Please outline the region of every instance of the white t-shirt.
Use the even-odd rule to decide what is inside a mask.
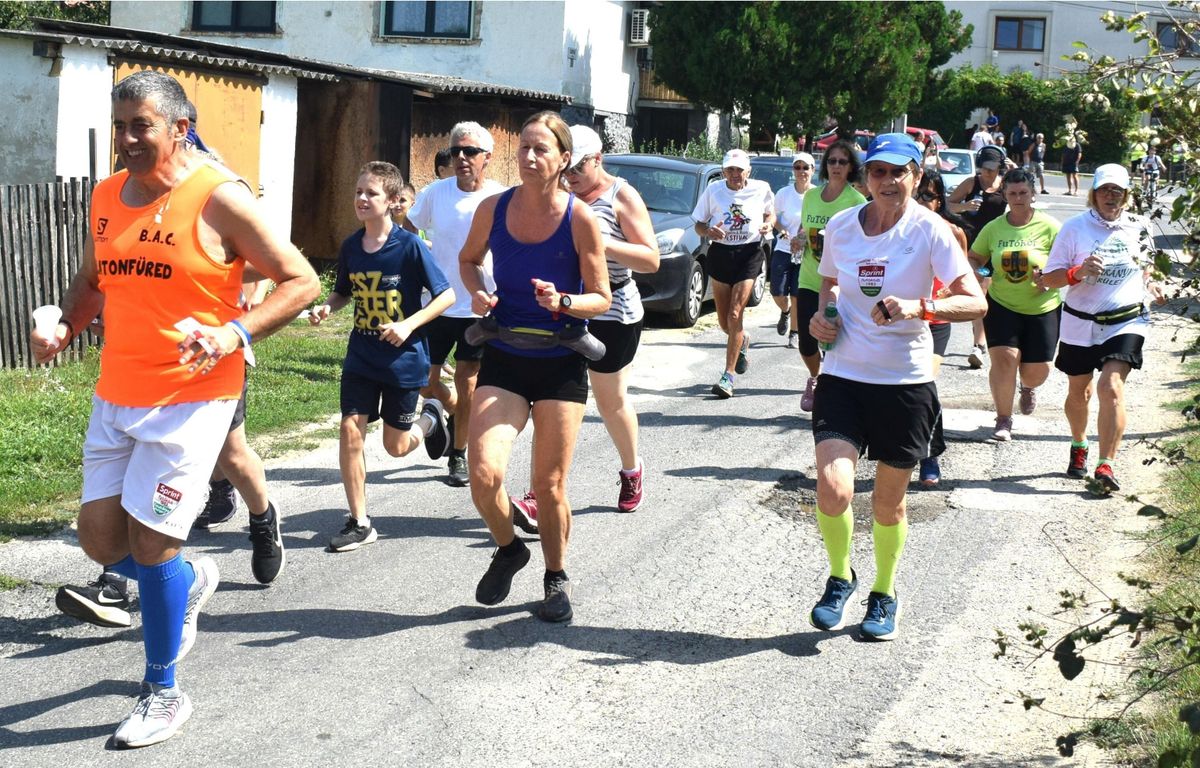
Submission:
[[[1147,298],[1143,272],[1152,262],[1153,243],[1148,223],[1144,217],[1125,212],[1116,222],[1107,222],[1090,209],[1065,221],[1051,250],[1045,269],[1047,273],[1081,264],[1092,253],[1102,254],[1104,262],[1103,271],[1095,284],[1081,282],[1066,289],[1064,302],[1072,308],[1090,314],[1100,314],[1136,304],[1144,304]],[[1070,314],[1063,310],[1060,328],[1060,342],[1087,347],[1098,345],[1117,335],[1131,333],[1145,336],[1150,321],[1144,314],[1117,325],[1101,325]]]
[[[980,130],[971,136],[969,148],[973,151],[977,151],[984,146],[994,144],[992,135],[984,130]]]
[[[866,236],[858,217],[866,204],[840,211],[825,226],[824,253],[818,268],[821,276],[836,279],[839,287],[837,306],[842,327],[832,349],[825,355],[822,372],[860,382],[878,384],[915,384],[933,381],[932,357],[933,345],[927,322],[919,319],[900,320],[878,327],[870,317],[871,309],[887,295],[909,300],[930,296],[935,275],[946,286],[970,271],[970,265],[946,222],[937,214],[909,200],[899,221],[882,235]]]
[[[435,261],[444,273],[455,293],[455,303],[442,314],[448,317],[473,317],[470,295],[462,282],[459,267],[459,255],[466,241],[475,211],[483,200],[506,189],[501,183],[487,179],[480,190],[475,192],[464,192],[458,188],[456,177],[449,177],[434,182],[422,189],[408,214],[409,220],[419,229],[433,232],[432,253]],[[489,252],[484,259],[484,280],[487,291],[493,291],[496,287],[492,277],[491,256]]]
[[[741,245],[761,241],[762,237],[759,231],[763,224],[765,215],[774,212],[774,196],[768,184],[763,180],[749,179],[741,190],[733,191],[723,178],[714,181],[702,192],[692,213],[693,220],[711,226],[720,226],[727,234],[721,243],[727,245]]]
[[[800,230],[802,225],[802,213],[804,194],[796,192],[794,184],[788,184],[775,194],[774,203],[778,226],[783,228],[787,234],[779,236],[775,246],[775,250],[791,254],[790,238],[795,236]]]

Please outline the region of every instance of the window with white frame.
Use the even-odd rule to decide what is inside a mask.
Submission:
[[[382,36],[393,36],[466,39],[471,38],[472,18],[475,4],[469,0],[390,0],[383,3]]]
[[[1044,50],[1044,42],[1046,18],[1019,18],[1001,17],[996,19],[994,42],[993,46],[994,50],[1010,51],[1032,51],[1039,52]]]
[[[272,1],[260,0],[226,1],[210,0],[196,0],[193,4],[192,29],[198,31],[260,32],[272,33],[276,31],[275,24],[276,3]]]

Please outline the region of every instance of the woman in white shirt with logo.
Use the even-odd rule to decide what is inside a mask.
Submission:
[[[809,619],[817,629],[834,630],[843,627],[845,604],[857,588],[857,576],[849,561],[854,518],[851,513],[856,465],[862,455],[876,462],[873,505],[876,573],[861,631],[866,640],[892,640],[898,633],[895,573],[906,539],[905,493],[914,468],[923,459],[943,452],[936,425],[941,416],[933,372],[933,346],[928,320],[967,321],[983,315],[987,305],[966,257],[945,220],[911,198],[921,179],[922,152],[907,134],[878,135],[870,145],[864,163],[871,202],[838,213],[825,225],[824,256],[818,269],[822,277],[821,306],[836,302],[838,316],[829,318],[819,311],[810,322],[811,333],[828,349],[818,381],[812,421],[817,467],[817,518],[829,559],[831,576]],[[929,299],[935,276],[946,286],[946,298]]]

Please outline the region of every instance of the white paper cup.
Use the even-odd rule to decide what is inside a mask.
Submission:
[[[35,329],[38,335],[48,340],[53,340],[55,336],[55,332],[62,316],[62,311],[57,305],[44,305],[34,310],[32,314],[35,325]]]

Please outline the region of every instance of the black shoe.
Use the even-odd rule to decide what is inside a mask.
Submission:
[[[280,532],[280,516],[273,503],[269,502],[268,511],[262,516],[250,515],[250,530],[249,539],[252,544],[252,554],[251,563],[253,575],[259,583],[270,584],[283,569],[286,559],[285,551]]]
[[[789,322],[789,310],[783,310],[777,323],[776,328],[778,335],[783,336],[787,333]]]
[[[521,539],[513,539],[520,542],[520,548],[516,553],[506,556],[498,548],[487,570],[477,585],[476,594],[476,601],[485,605],[496,605],[508,597],[513,576],[529,562],[531,552]]]
[[[205,530],[224,523],[231,519],[235,513],[237,507],[235,491],[231,482],[227,480],[209,482],[209,493],[204,507],[193,523],[193,528]]]
[[[548,573],[544,578],[545,597],[537,609],[538,618],[547,622],[566,622],[572,619],[573,613],[570,601],[571,585],[566,575],[552,575]]]
[[[447,443],[448,441],[447,455],[453,453],[455,442],[455,418],[452,413],[447,415],[446,421]]]
[[[743,344],[739,350],[735,363],[735,373],[739,375],[745,374],[748,370],[750,365],[747,355],[749,340],[748,336],[744,336],[744,340]]]
[[[455,487],[466,487],[469,483],[469,473],[466,458],[465,450],[460,452],[451,449],[449,457],[449,471],[448,484]]]
[[[377,541],[377,533],[372,524],[360,525],[356,519],[349,516],[341,531],[330,540],[329,547],[330,551],[339,552],[353,551],[364,545]]]
[[[62,613],[86,622],[103,627],[129,627],[131,623],[126,577],[105,570],[97,580],[91,582],[85,587],[67,585],[59,588],[55,598],[56,605]]]
[[[437,399],[427,399],[423,406],[421,416],[428,415],[433,419],[433,425],[424,437],[424,444],[429,458],[433,460],[439,459],[445,455],[451,444],[449,442],[443,405]]]

